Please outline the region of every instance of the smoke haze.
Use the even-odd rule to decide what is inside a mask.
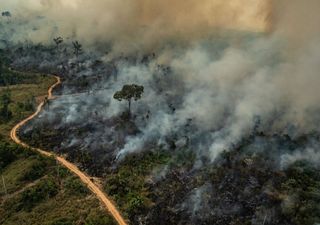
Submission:
[[[179,198],[158,200],[153,212],[148,212],[150,218],[155,215],[166,217],[167,213],[158,213],[170,203],[170,212],[186,212],[195,219],[209,221],[227,215],[237,217],[242,213],[248,211],[239,200],[247,201],[249,196],[253,202],[261,205],[253,210],[252,224],[270,224],[274,218],[263,210],[270,208],[270,215],[278,212],[273,199],[270,207],[265,202],[266,192],[273,192],[272,183],[278,183],[272,171],[283,171],[299,160],[307,161],[309,165],[319,167],[320,151],[320,87],[320,25],[320,0],[228,0],[130,0],[0,0],[1,11],[9,10],[12,14],[11,18],[0,17],[0,49],[4,46],[11,51],[12,67],[24,70],[31,69],[60,74],[64,80],[58,98],[24,129],[24,135],[30,139],[34,136],[42,141],[55,144],[47,148],[62,154],[66,153],[77,161],[84,152],[93,157],[93,169],[83,166],[91,172],[106,173],[125,162],[126,156],[136,153],[156,151],[169,153],[173,162],[178,153],[192,152],[192,157],[185,156],[192,166],[183,166],[173,169],[171,163],[155,168],[150,176],[155,184],[153,191],[171,179],[176,181],[181,171],[181,177],[192,181],[185,184],[183,178]],[[113,95],[125,85],[133,84],[144,85],[144,94],[140,100],[132,103],[132,118],[124,120],[123,116],[128,104],[114,100]],[[211,167],[219,166],[224,163],[222,179],[216,184],[209,175]],[[77,40],[83,45],[83,53],[76,56],[71,42]],[[64,43],[54,47],[53,37],[64,37]],[[230,163],[224,161],[225,151],[234,153]],[[203,224],[192,220],[183,224]],[[248,177],[248,182],[243,189],[239,188]],[[265,170],[266,180],[260,173]],[[241,175],[242,169],[249,172]],[[228,191],[227,197],[220,194]],[[178,182],[167,187],[174,187]],[[234,196],[234,202],[229,202]]]
[[[320,64],[319,27],[320,17],[316,10],[320,8],[319,0],[311,0],[306,4],[299,0],[260,1],[252,0],[248,1],[234,0],[230,1],[214,0],[197,1],[193,0],[157,1],[139,0],[133,1],[103,0],[87,1],[83,0],[63,1],[44,0],[40,1],[34,0],[23,1],[15,0],[0,3],[1,8],[12,10],[13,14],[17,14],[18,21],[27,21],[27,26],[19,26],[11,39],[18,42],[27,39],[36,42],[48,43],[57,35],[79,40],[88,45],[106,43],[110,45],[114,53],[156,52],[157,56],[147,65],[134,65],[123,63],[118,65],[119,78],[116,84],[112,86],[103,94],[109,106],[106,113],[110,116],[120,113],[122,109],[112,98],[112,94],[127,82],[133,82],[145,85],[147,94],[135,110],[140,111],[148,107],[152,115],[148,124],[137,121],[138,127],[142,132],[137,136],[127,138],[127,142],[123,149],[119,149],[118,156],[141,149],[144,143],[157,138],[160,144],[166,136],[181,132],[190,120],[195,128],[193,133],[189,135],[197,151],[210,157],[213,161],[221,151],[229,149],[256,130],[271,134],[287,134],[294,138],[306,134],[319,131],[319,104]],[[164,88],[164,94],[160,97],[154,79],[157,74],[157,65],[168,65],[172,70],[172,76],[164,84],[175,83],[176,87],[172,89]],[[93,105],[92,98],[88,98],[84,112],[74,118],[74,107],[70,107],[66,112],[72,120],[84,120]],[[170,101],[177,105],[174,114],[168,106]],[[105,62],[111,60],[112,56],[100,56]]]
[[[266,26],[266,9],[267,5],[265,1],[249,0],[244,2],[240,0],[234,0],[226,2],[221,0],[207,0],[200,2],[193,0],[178,0],[172,1],[168,0],[160,1],[137,0],[133,1],[106,0],[96,0],[92,1],[78,0],[67,1],[45,0],[29,0],[25,1],[17,0],[12,1],[3,1],[0,4],[1,8],[12,10],[14,14],[22,16],[29,21],[30,26],[39,25],[39,29],[34,36],[34,40],[45,42],[51,41],[52,34],[67,37],[74,37],[88,44],[99,42],[112,42],[114,49],[118,51],[139,50],[143,49],[152,50],[167,45],[169,41],[175,41],[180,43],[204,39],[213,34],[219,29],[232,29],[251,30],[259,32],[264,30]],[[40,21],[36,16],[42,16],[46,18]],[[47,31],[43,33],[43,28]],[[26,38],[24,35],[21,39]]]

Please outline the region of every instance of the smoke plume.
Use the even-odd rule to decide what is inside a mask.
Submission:
[[[26,39],[30,41],[49,43],[55,35],[79,40],[89,46],[100,45],[109,45],[114,53],[133,54],[139,52],[148,53],[155,52],[155,57],[146,64],[123,62],[117,64],[118,78],[116,84],[105,83],[106,90],[98,94],[105,99],[102,103],[108,106],[104,116],[110,118],[124,110],[111,96],[127,82],[138,83],[145,86],[146,96],[135,107],[136,112],[150,111],[151,116],[147,123],[138,118],[135,122],[141,132],[137,135],[127,137],[125,146],[117,151],[117,158],[142,149],[144,144],[155,140],[162,145],[165,141],[166,137],[176,135],[176,146],[186,142],[201,155],[205,155],[214,161],[221,151],[230,149],[255,132],[262,132],[270,135],[275,134],[288,135],[293,138],[319,131],[319,106],[320,62],[319,29],[320,17],[317,12],[320,6],[319,0],[310,0],[307,5],[299,0],[258,1],[254,0],[240,1],[205,0],[200,2],[193,0],[158,1],[140,0],[131,1],[107,0],[87,1],[83,0],[63,1],[44,0],[40,1],[34,0],[23,1],[15,0],[0,3],[1,8],[12,10],[12,15],[18,15],[7,23],[16,26],[16,31],[9,37],[16,42]],[[73,106],[64,110],[67,120],[60,123],[84,121],[92,111],[92,107],[98,108],[94,98],[89,97],[81,100],[71,99]],[[92,63],[89,58],[84,58],[82,66],[88,71],[80,71],[82,75],[94,74],[89,67]],[[101,52],[94,56],[107,63],[112,61],[114,55]],[[170,68],[170,73],[158,69],[162,64]],[[61,108],[61,102],[56,101],[52,109]],[[81,111],[75,111],[77,104],[81,104]],[[100,130],[98,137],[104,133]],[[24,21],[24,26],[18,21]]]
[[[222,0],[207,0],[200,2],[193,0],[178,0],[172,1],[168,0],[160,1],[137,0],[133,1],[105,0],[96,0],[92,1],[78,0],[63,1],[51,0],[15,0],[0,3],[0,7],[4,9],[12,10],[13,14],[17,14],[25,18],[29,23],[29,28],[25,26],[22,29],[31,31],[34,26],[38,28],[32,37],[33,41],[37,41],[46,42],[51,41],[54,35],[58,35],[66,37],[74,37],[88,44],[100,42],[110,42],[115,50],[126,52],[131,50],[140,51],[144,49],[152,51],[174,41],[181,44],[186,42],[195,41],[202,39],[206,39],[220,29],[237,29],[255,31],[259,32],[264,30],[266,25],[266,9],[267,5],[264,1],[250,0],[246,1],[234,0],[226,2]],[[18,39],[28,38],[26,35],[18,37]]]

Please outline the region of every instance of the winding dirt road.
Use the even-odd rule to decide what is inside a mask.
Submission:
[[[127,225],[127,224],[113,203],[99,187],[91,181],[90,177],[79,170],[77,166],[71,163],[65,159],[53,153],[49,152],[43,150],[38,148],[34,148],[25,143],[19,139],[18,134],[19,129],[29,121],[36,117],[40,113],[42,109],[45,104],[45,100],[39,104],[35,113],[31,115],[27,118],[20,122],[11,130],[10,135],[11,139],[16,143],[24,147],[29,148],[35,150],[41,154],[48,157],[53,157],[60,163],[67,168],[73,173],[78,176],[81,180],[92,192],[92,193],[96,195],[101,202],[114,218],[119,225]],[[57,82],[49,88],[48,93],[48,100],[54,99],[52,92],[55,87],[61,84],[61,79],[57,76],[53,76],[56,78]]]

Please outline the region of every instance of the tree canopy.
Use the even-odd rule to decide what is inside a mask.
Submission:
[[[5,11],[0,14],[4,17],[11,17],[11,13],[9,11]]]
[[[120,101],[124,100],[128,101],[129,111],[130,114],[131,112],[131,104],[132,100],[136,101],[139,100],[144,92],[144,88],[145,87],[134,84],[130,84],[132,85],[124,85],[122,89],[122,90],[116,92],[113,97],[117,100]]]
[[[62,37],[58,37],[53,39],[57,47],[61,44],[63,43],[63,38]]]
[[[74,49],[74,53],[78,58],[79,54],[83,53],[82,52],[82,46],[78,41],[74,41],[73,44]]]

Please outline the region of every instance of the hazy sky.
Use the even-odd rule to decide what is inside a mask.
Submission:
[[[36,41],[44,42],[52,39],[52,34],[68,37],[75,37],[84,43],[101,42],[105,41],[118,43],[115,47],[123,51],[123,47],[127,48],[128,43],[136,48],[141,48],[141,45],[153,48],[167,42],[172,40],[187,41],[187,42],[197,40],[216,32],[217,28],[256,31],[263,31],[266,26],[266,20],[268,13],[268,9],[267,1],[263,0],[200,0],[163,0],[159,1],[141,0],[90,0],[0,0],[0,9],[5,10],[11,10],[15,19],[20,16],[25,18],[26,21],[30,21],[31,31],[36,26],[39,33],[32,35]],[[42,22],[42,27],[37,20],[36,25],[32,24],[35,17],[40,15],[45,16],[48,20]],[[48,30],[54,26],[54,31]],[[45,22],[50,20],[50,24]],[[23,28],[28,30],[28,27]]]

